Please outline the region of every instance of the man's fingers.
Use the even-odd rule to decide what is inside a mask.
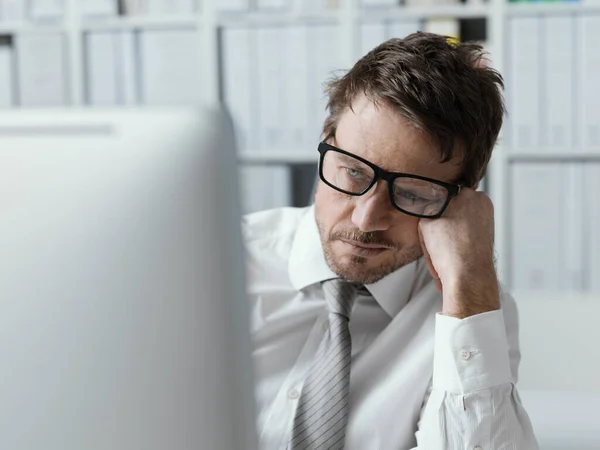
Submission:
[[[439,292],[442,292],[442,284],[440,279],[434,267],[430,256],[425,244],[421,229],[421,222],[419,222],[418,229],[419,240],[423,253],[425,262],[437,288]]]

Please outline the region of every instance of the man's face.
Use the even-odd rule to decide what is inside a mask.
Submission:
[[[418,218],[404,214],[393,207],[390,201],[387,182],[380,180],[363,196],[351,196],[337,191],[319,181],[315,198],[315,214],[327,263],[334,272],[346,280],[363,284],[373,283],[418,258],[422,255],[418,234]],[[447,163],[439,163],[439,152],[427,135],[411,126],[403,116],[384,105],[376,106],[363,95],[356,98],[353,104],[353,111],[348,109],[340,119],[332,145],[357,155],[389,171],[418,175],[447,182],[454,182],[460,174],[460,161],[456,158]]]

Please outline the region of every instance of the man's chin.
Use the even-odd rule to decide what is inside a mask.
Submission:
[[[333,272],[342,278],[350,282],[361,284],[373,284],[404,266],[413,262],[421,256],[420,247],[399,253],[388,250],[377,255],[368,257],[360,256],[352,252],[348,252],[342,251],[338,248],[329,247],[325,253],[327,263]]]
[[[375,257],[367,258],[355,255],[341,254],[343,255],[330,255],[333,257],[327,261],[329,266],[337,275],[350,282],[362,284],[372,284],[394,271],[392,261],[386,261],[386,258]]]

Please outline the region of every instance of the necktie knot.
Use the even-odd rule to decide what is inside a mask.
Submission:
[[[323,288],[329,311],[332,313],[338,314],[348,319],[349,319],[358,291],[357,286],[338,278],[323,282]]]

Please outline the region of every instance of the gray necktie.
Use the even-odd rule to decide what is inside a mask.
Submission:
[[[348,411],[348,400],[351,358],[351,339],[348,325],[350,315],[356,296],[357,290],[355,286],[340,279],[334,279],[322,283],[329,310],[329,324],[328,331],[321,342],[314,361],[305,381],[295,415],[290,442],[288,449],[292,450],[343,449]]]

